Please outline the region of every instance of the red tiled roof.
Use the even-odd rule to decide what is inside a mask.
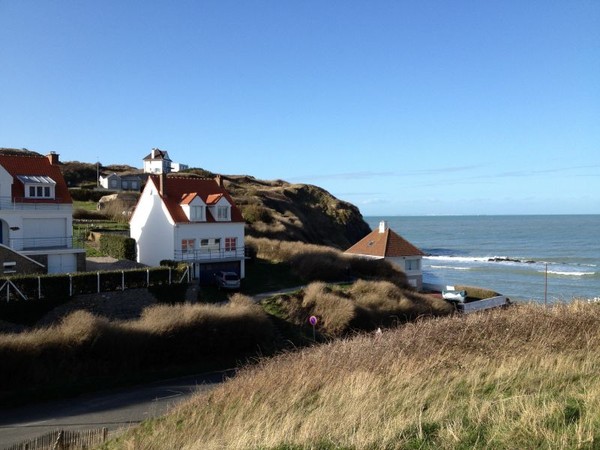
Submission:
[[[197,194],[195,193],[186,193],[188,194],[184,194],[180,204],[186,205],[191,203],[197,196]]]
[[[225,197],[231,205],[231,222],[244,222],[241,212],[227,191],[222,187],[213,179],[208,179],[177,177],[166,177],[164,190],[165,194],[161,197],[171,216],[176,223],[190,223],[189,219],[181,207],[182,199],[189,199],[191,195],[200,197],[205,204],[209,205],[209,197],[214,198],[214,196]],[[148,180],[158,188],[160,184],[158,175],[151,175]],[[207,207],[206,222],[216,222]]]
[[[425,255],[422,251],[387,227],[383,233],[377,228],[358,242],[348,249],[345,253],[378,257],[424,256]]]
[[[58,165],[51,165],[49,160],[46,156],[26,155],[0,155],[0,165],[13,177],[12,192],[12,199],[20,202],[43,203],[72,203],[72,199],[63,176]],[[25,198],[24,184],[18,178],[19,175],[24,176],[47,176],[56,182],[55,191],[55,199],[33,199]]]
[[[223,194],[219,193],[221,194],[212,194],[207,197],[206,202],[207,205],[213,205],[217,203],[223,196]]]

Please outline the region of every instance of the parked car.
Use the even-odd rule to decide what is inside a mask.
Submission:
[[[220,289],[240,289],[240,278],[238,274],[234,272],[221,271],[215,274],[217,285]]]

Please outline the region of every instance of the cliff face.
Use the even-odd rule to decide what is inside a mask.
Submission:
[[[371,231],[357,207],[347,202],[339,200],[323,189],[312,185],[291,184],[281,180],[269,181],[258,180],[249,176],[223,176],[225,186],[240,208],[247,222],[247,235],[283,240],[292,240],[331,246],[344,250],[348,248]]]

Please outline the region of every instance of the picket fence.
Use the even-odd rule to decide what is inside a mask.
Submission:
[[[58,430],[48,433],[42,436],[19,443],[6,448],[5,450],[79,450],[91,448],[99,445],[103,443],[107,440],[108,432],[108,428],[101,428],[82,431]]]

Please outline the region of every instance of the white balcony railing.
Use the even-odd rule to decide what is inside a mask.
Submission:
[[[237,247],[239,248],[227,249],[204,249],[182,250],[176,250],[174,253],[174,260],[179,261],[219,260],[228,259],[237,259],[244,258],[245,254],[244,247]]]
[[[37,210],[60,209],[61,205],[63,202],[61,198],[19,198],[5,197],[0,197],[0,210]]]

